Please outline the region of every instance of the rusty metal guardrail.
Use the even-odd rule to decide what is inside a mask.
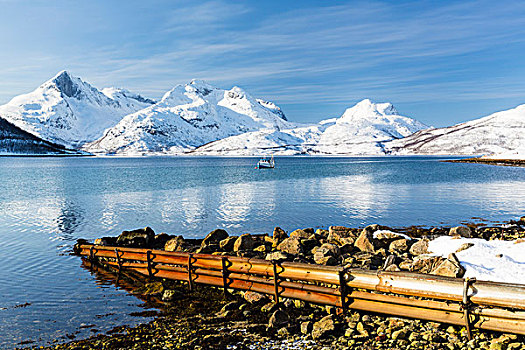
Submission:
[[[470,337],[472,328],[477,328],[525,335],[525,285],[463,279],[413,273],[374,271],[288,262],[271,261],[230,256],[170,252],[159,250],[79,244],[74,247],[76,253],[93,261],[120,269],[129,269],[152,278],[162,278],[188,282],[189,289],[193,289],[196,283],[222,287],[226,294],[228,289],[247,290],[272,295],[276,303],[282,298],[298,299],[317,304],[331,305],[340,308],[343,312],[352,309],[465,326]]]

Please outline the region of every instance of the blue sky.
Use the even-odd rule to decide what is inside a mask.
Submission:
[[[74,1],[47,1],[0,0],[0,104],[15,96],[32,90],[64,68],[98,87],[119,86],[156,98],[174,86],[198,77],[222,88],[241,86],[253,95],[273,101],[280,105],[291,121],[312,122],[339,115],[347,108],[363,98],[392,102],[401,114],[413,117],[433,126],[446,126],[525,103],[525,2],[517,1],[271,1]]]

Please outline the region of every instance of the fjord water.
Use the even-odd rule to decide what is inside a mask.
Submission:
[[[93,239],[105,235],[116,235],[123,230],[151,226],[155,231],[192,237],[202,237],[214,228],[223,227],[231,234],[270,232],[277,225],[289,231],[300,227],[327,227],[331,225],[362,226],[375,223],[396,227],[414,225],[456,225],[478,216],[495,223],[525,215],[525,168],[519,168],[439,162],[440,158],[420,157],[374,158],[339,158],[287,157],[276,158],[276,169],[255,170],[255,158],[26,158],[8,157],[0,159],[0,327],[0,348],[16,347],[22,341],[33,340],[32,345],[45,344],[55,339],[65,342],[67,333],[82,337],[108,330],[115,326],[145,321],[128,314],[141,310],[141,301],[109,283],[99,280],[81,265],[81,259],[69,254],[77,238]]]

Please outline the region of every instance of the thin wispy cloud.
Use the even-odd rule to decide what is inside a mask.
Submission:
[[[525,70],[519,58],[525,54],[525,4],[517,1],[502,1],[496,7],[492,1],[458,2],[352,2],[341,4],[302,2],[300,8],[278,2],[177,2],[160,0],[153,2],[156,11],[135,1],[116,6],[99,2],[83,5],[83,14],[77,13],[69,3],[54,4],[53,11],[62,11],[72,18],[58,22],[79,25],[68,32],[66,28],[53,28],[50,32],[61,34],[33,50],[25,42],[0,59],[0,101],[32,89],[60,69],[66,68],[98,86],[117,85],[127,87],[157,98],[176,84],[185,83],[192,78],[204,79],[222,87],[240,85],[255,95],[274,100],[295,120],[313,121],[342,112],[350,104],[366,96],[402,104],[408,114],[429,120],[436,119],[432,124],[443,125],[458,117],[477,116],[482,111],[472,107],[472,101],[478,101],[491,110],[499,104],[500,110],[525,101],[525,94],[520,86]],[[454,117],[444,116],[425,106],[451,102],[460,107]],[[11,3],[3,20],[16,13],[16,5]],[[11,33],[27,40],[32,33]],[[4,41],[15,46],[12,38]],[[462,109],[460,101],[466,101]],[[118,15],[111,14],[118,9]]]

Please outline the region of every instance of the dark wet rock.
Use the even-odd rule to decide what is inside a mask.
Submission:
[[[229,237],[224,239],[219,242],[219,246],[222,251],[229,252],[233,251],[235,242],[236,241],[238,237],[232,236]]]
[[[317,339],[324,338],[330,334],[335,330],[335,323],[332,315],[329,315],[324,317],[319,321],[314,323],[312,331],[312,337],[313,339]]]
[[[302,229],[298,229],[290,233],[290,237],[300,238],[302,239],[306,239],[310,237],[313,232],[307,232]]]
[[[272,237],[274,246],[276,246],[280,243],[285,239],[289,237],[288,236],[285,231],[281,228],[279,227],[275,227],[273,232],[273,236]]]
[[[456,227],[452,227],[449,231],[449,235],[452,236],[459,236],[468,238],[472,237],[472,231],[469,227],[465,226],[458,226]]]
[[[428,248],[430,240],[426,238],[422,238],[411,246],[409,250],[410,254],[417,256],[429,253]]]
[[[164,249],[166,242],[172,238],[172,236],[165,233],[161,233],[159,234],[154,236],[153,247],[153,248],[158,249]]]
[[[268,324],[268,328],[279,328],[287,324],[289,319],[287,313],[279,309],[274,311],[270,317]]]
[[[134,247],[145,248],[150,247],[153,242],[155,235],[154,231],[150,227],[146,227],[142,229],[138,229],[130,231],[123,231],[118,237],[116,243],[121,246],[130,247]]]
[[[373,243],[373,231],[367,227],[361,231],[361,233],[357,239],[354,244],[355,247],[361,251],[364,252],[374,253],[375,249]]]
[[[208,233],[208,234],[203,240],[201,244],[201,247],[205,247],[211,244],[219,244],[219,242],[225,239],[229,236],[227,232],[225,230],[221,229],[216,229]]]
[[[164,250],[167,251],[179,252],[180,251],[182,252],[189,251],[193,246],[182,237],[184,236],[177,236],[167,241],[164,247]]]
[[[220,250],[220,248],[219,244],[213,243],[215,244],[208,244],[204,246],[202,246],[196,250],[195,249],[195,253],[200,254],[211,254],[216,252]]]
[[[233,251],[237,252],[238,251],[244,251],[253,249],[256,245],[256,240],[249,234],[243,234],[237,238],[234,244]]]
[[[163,291],[162,298],[163,301],[167,301],[168,302],[177,300],[183,297],[184,295],[183,293],[178,290],[168,289],[167,289]]]
[[[431,274],[443,276],[454,277],[463,277],[466,271],[464,267],[460,263],[457,257],[454,253],[451,253],[446,260],[445,260],[431,272]]]
[[[269,302],[261,307],[261,311],[265,313],[269,313],[273,312],[278,309],[279,305],[277,303],[273,302]]]
[[[290,237],[282,241],[277,247],[277,250],[284,252],[288,254],[295,255],[302,254],[304,249],[299,239],[295,237]]]
[[[103,237],[95,239],[94,243],[95,245],[110,246],[115,246],[117,241],[117,238],[115,237]]]

